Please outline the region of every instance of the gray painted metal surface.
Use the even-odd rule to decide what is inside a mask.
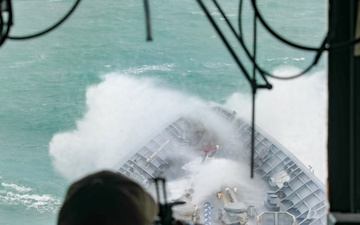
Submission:
[[[270,136],[256,126],[255,143],[255,159],[254,163],[257,176],[260,177],[267,190],[267,199],[264,199],[264,206],[263,211],[279,211],[288,212],[296,218],[297,224],[326,224],[327,205],[325,199],[325,186],[309,169],[290,152]],[[163,131],[156,135],[142,147],[131,152],[116,165],[116,171],[126,175],[138,181],[145,186],[149,185],[152,178],[163,176],[167,169],[173,167],[173,160],[171,156],[176,151],[189,151],[185,149],[193,144],[196,145],[199,141],[196,135],[196,123],[187,118],[181,117],[166,127]],[[216,113],[231,123],[234,132],[233,137],[239,140],[242,145],[237,147],[241,152],[242,157],[248,162],[250,158],[251,148],[251,127],[248,122],[237,117],[235,112],[219,107],[213,107]]]

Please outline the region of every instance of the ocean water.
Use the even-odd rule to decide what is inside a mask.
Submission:
[[[248,118],[251,113],[251,91],[248,83],[217,35],[194,0],[150,1],[153,42],[146,42],[143,1],[103,1],[87,0],[82,2],[67,22],[48,35],[25,41],[6,41],[0,51],[0,225],[48,225],[55,224],[57,213],[69,184],[74,180],[92,171],[111,167],[119,160],[120,152],[130,148],[164,124],[171,118],[187,110],[214,102],[235,110],[241,115]],[[295,154],[304,163],[311,166],[317,176],[325,182],[326,178],[326,102],[327,98],[326,55],[323,55],[318,65],[304,77],[290,81],[269,80],[275,87],[271,90],[259,90],[257,96],[257,124]],[[283,35],[299,43],[315,46],[320,44],[325,33],[327,24],[326,1],[305,1],[272,0],[258,2],[261,11],[274,28]],[[73,0],[14,0],[14,25],[10,34],[16,36],[33,33],[53,24],[72,6]],[[259,25],[258,63],[266,69],[285,76],[290,75],[306,67],[312,61],[313,53],[289,48],[274,39]],[[252,11],[249,2],[245,0],[243,15],[244,33],[247,45],[252,46]],[[238,1],[229,0],[220,2],[237,28]],[[229,39],[249,71],[253,68],[226,27],[222,26]],[[212,14],[218,23],[224,25],[224,20],[214,8],[210,6]]]

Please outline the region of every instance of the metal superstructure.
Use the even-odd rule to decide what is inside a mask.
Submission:
[[[326,224],[327,205],[325,199],[325,188],[323,183],[313,174],[311,170],[300,161],[290,152],[270,136],[258,128],[256,128],[255,141],[255,150],[254,165],[255,172],[260,181],[267,191],[263,207],[256,210],[260,212],[287,212],[294,216],[298,225],[313,224],[317,224],[321,225]],[[181,117],[162,130],[141,147],[132,151],[118,163],[115,169],[119,172],[128,176],[138,181],[145,186],[148,186],[153,178],[158,177],[165,176],[168,171],[173,170],[177,172],[181,170],[181,166],[187,162],[181,162],[181,158],[174,158],[174,155],[188,154],[192,151],[203,152],[206,158],[210,153],[209,148],[219,152],[219,157],[226,156],[227,149],[219,145],[204,147],[203,143],[209,143],[209,137],[214,137],[214,135],[209,135],[212,131],[208,132],[204,126],[192,119]],[[233,131],[232,138],[237,140],[240,146],[236,146],[237,154],[242,157],[244,162],[248,162],[251,154],[251,127],[248,122],[237,117],[235,112],[219,107],[214,107],[216,114],[230,123]],[[247,214],[252,215],[253,206],[249,206]],[[212,205],[215,198],[209,199],[208,203]],[[217,157],[217,152],[211,152],[212,157]],[[226,208],[226,204],[223,203],[222,208],[217,209],[222,210]],[[203,215],[200,222],[205,219],[205,209]],[[215,203],[213,207],[218,207],[219,203]],[[204,203],[200,203],[200,208],[203,208]],[[216,197],[216,192],[212,194]],[[206,215],[208,216],[209,208]]]
[[[286,211],[294,215],[298,224],[326,224],[325,218],[327,211],[327,205],[325,199],[325,186],[312,172],[309,168],[304,165],[300,160],[270,136],[257,127],[255,137],[255,170],[268,187],[268,198],[264,204],[270,209],[278,209],[282,211]],[[249,158],[251,147],[251,126],[243,120],[235,117],[233,112],[220,107],[215,107],[219,114],[232,121],[236,136],[241,140],[244,146],[240,147],[244,152],[244,156]]]

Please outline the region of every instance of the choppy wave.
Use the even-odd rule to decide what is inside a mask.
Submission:
[[[208,68],[214,69],[218,68],[227,67],[232,67],[235,65],[228,63],[224,63],[212,62],[214,63],[207,62],[209,63],[204,63],[203,65]]]
[[[12,188],[19,192],[27,192],[31,191],[31,188],[29,188],[21,186],[14,184],[10,184],[3,182],[2,181],[1,185],[6,188]]]
[[[145,65],[138,67],[131,67],[122,71],[121,72],[125,74],[140,74],[144,73],[148,71],[171,71],[171,69],[176,65],[174,64],[164,64],[160,65]]]
[[[291,58],[287,57],[280,57],[276,58],[272,58],[265,60],[268,62],[278,61],[284,63],[288,63],[290,61],[304,61],[306,60],[305,57],[295,57]]]
[[[35,210],[40,213],[51,212],[55,213],[61,204],[62,200],[56,197],[49,194],[45,194],[37,193],[37,191],[32,189],[33,188],[23,186],[18,184],[2,181],[0,188],[0,205],[7,206],[17,206],[21,208],[25,208],[27,210]]]
[[[29,65],[30,64],[36,63],[36,60],[28,60],[26,61],[18,61],[14,62],[14,64],[9,67],[13,69],[18,68],[25,67]]]
[[[299,57],[301,58],[292,58],[293,61],[304,61],[306,59],[303,57]]]

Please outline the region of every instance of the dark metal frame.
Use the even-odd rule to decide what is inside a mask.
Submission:
[[[353,218],[358,218],[358,220],[344,220],[344,215],[359,215],[360,209],[360,57],[354,57],[354,46],[338,49],[331,49],[331,46],[337,43],[354,39],[355,29],[356,25],[357,5],[359,1],[355,0],[329,0],[329,25],[330,31],[329,42],[330,48],[328,58],[328,87],[329,91],[328,126],[328,194],[330,206],[329,224],[344,224],[355,223],[360,224],[360,216],[350,216]]]

